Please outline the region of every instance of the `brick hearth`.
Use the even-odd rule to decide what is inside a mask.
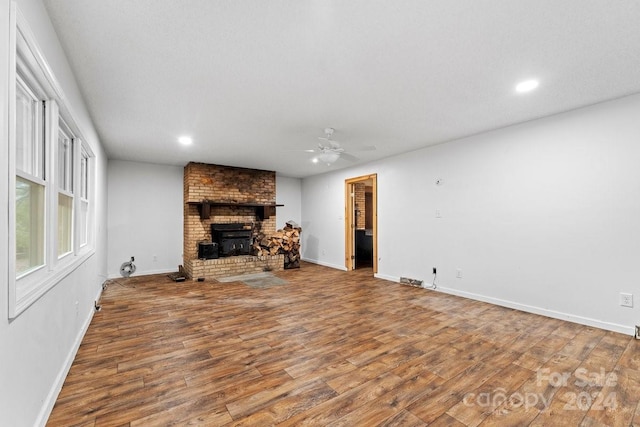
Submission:
[[[197,259],[193,260],[189,263],[185,263],[185,270],[188,276],[193,279],[203,278],[208,279],[222,277],[235,276],[243,274],[258,273],[266,270],[271,271],[283,270],[284,258],[284,254],[270,256],[237,256],[206,260]]]

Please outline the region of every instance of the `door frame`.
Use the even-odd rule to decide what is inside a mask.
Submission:
[[[354,270],[355,264],[352,256],[355,251],[355,222],[353,204],[352,199],[354,191],[354,184],[365,181],[371,180],[372,184],[372,230],[373,234],[372,238],[373,242],[373,272],[375,275],[378,271],[377,238],[377,174],[373,174],[345,179],[345,266],[348,271]]]

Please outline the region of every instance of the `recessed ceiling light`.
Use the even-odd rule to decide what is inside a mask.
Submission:
[[[516,85],[516,91],[519,93],[524,93],[529,92],[535,89],[539,86],[539,81],[534,79],[529,80],[523,81]]]
[[[314,157],[312,160],[313,163],[318,163],[319,160],[317,160],[319,159]]]
[[[183,145],[191,145],[193,142],[192,138],[187,136],[183,136],[178,138],[178,142]]]

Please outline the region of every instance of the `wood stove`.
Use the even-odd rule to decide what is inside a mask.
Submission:
[[[217,224],[211,224],[211,229],[212,241],[217,243],[219,256],[224,257],[239,255],[251,255],[253,224],[249,223],[219,223]]]

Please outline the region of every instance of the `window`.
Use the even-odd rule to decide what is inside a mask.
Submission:
[[[10,17],[15,29],[10,36],[15,50],[10,57],[11,80],[9,102],[9,160],[10,170],[8,178],[10,194],[9,217],[11,224],[9,236],[9,318],[16,317],[47,291],[88,258],[93,252],[91,231],[93,226],[92,191],[93,156],[90,146],[83,141],[81,131],[64,102],[65,97],[44,57],[38,49],[31,32],[21,15],[17,13],[14,4]]]
[[[58,197],[57,224],[57,234],[58,242],[57,255],[60,258],[72,252],[73,248],[73,172],[73,141],[71,132],[63,121],[60,119],[58,137],[57,162],[56,166],[57,170]]]
[[[80,206],[78,216],[78,224],[79,246],[84,247],[88,242],[88,228],[89,220],[88,222],[89,208],[89,155],[84,147],[81,148],[80,163]]]
[[[44,104],[19,74],[16,79],[15,146],[16,165],[15,196],[15,229],[16,273],[19,277],[44,265],[45,257],[45,195],[46,183],[44,179]]]

